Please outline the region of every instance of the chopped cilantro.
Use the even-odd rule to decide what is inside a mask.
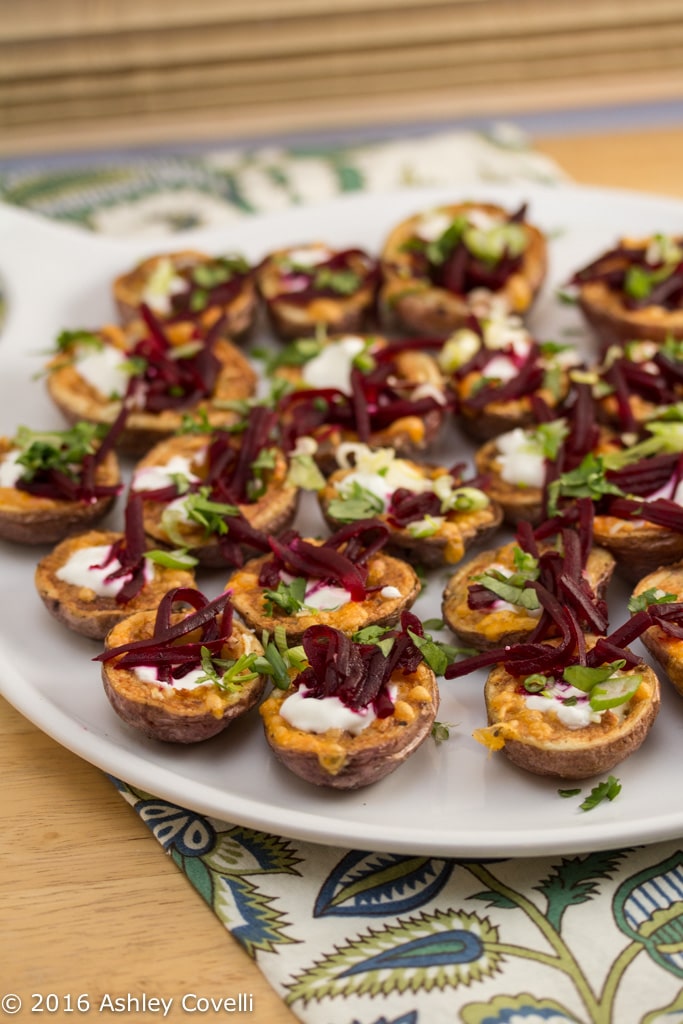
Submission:
[[[651,605],[677,602],[679,600],[676,594],[666,593],[656,588],[650,588],[637,595],[633,595],[629,600],[627,605],[629,612],[634,613],[645,610]]]
[[[350,522],[361,519],[371,518],[384,511],[384,503],[380,497],[362,486],[356,481],[352,481],[351,485],[344,489],[340,498],[332,499],[328,506],[328,512],[331,517],[340,522]]]
[[[289,615],[297,613],[305,607],[305,593],[307,580],[303,577],[297,577],[288,583],[281,580],[275,590],[269,589],[264,589],[264,606],[267,614],[272,615],[276,606]]]
[[[600,803],[606,800],[612,801],[617,797],[621,790],[621,784],[615,776],[610,775],[608,779],[596,785],[591,791],[588,797],[582,802],[580,806],[582,810],[587,811],[593,809]]]
[[[21,452],[16,461],[23,467],[22,478],[27,481],[33,480],[37,474],[50,470],[56,470],[72,477],[74,476],[74,467],[80,467],[85,456],[96,451],[95,441],[103,436],[105,427],[80,421],[66,431],[36,431],[20,426],[13,441]]]
[[[329,289],[338,294],[346,296],[354,294],[359,288],[361,284],[361,275],[350,269],[334,270],[324,266],[318,269],[314,275],[313,286],[317,289]]]
[[[431,730],[431,735],[437,745],[439,745],[450,738],[450,729],[452,728],[452,724],[443,722],[435,721]]]

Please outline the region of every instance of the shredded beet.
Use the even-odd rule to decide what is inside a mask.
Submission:
[[[585,574],[586,565],[593,541],[593,506],[589,499],[581,499],[564,514],[542,524],[534,531],[528,523],[519,524],[517,542],[521,550],[535,557],[538,563],[538,581],[528,580],[525,586],[536,591],[543,611],[531,636],[533,643],[557,634],[559,617],[550,613],[550,605],[557,611],[557,601],[569,612],[577,623],[595,633],[602,633],[608,626],[606,602],[596,595]],[[468,595],[468,606],[473,610],[484,610],[494,607],[499,597],[482,583],[470,584]],[[539,549],[538,540],[558,536],[557,548]]]
[[[614,498],[606,505],[606,514],[627,520],[632,519],[640,519],[665,528],[677,533],[683,533],[683,508],[675,502],[668,499],[661,498],[650,501],[642,501],[626,498]]]
[[[171,316],[163,318],[169,322],[192,320],[207,309],[218,306],[227,307],[240,295],[248,281],[253,278],[254,272],[241,257],[215,257],[205,262],[185,266],[176,270],[176,275],[184,281],[185,287],[170,295]],[[209,278],[210,283],[201,283],[203,279]]]
[[[378,520],[366,519],[347,524],[321,544],[313,544],[292,531],[278,539],[271,537],[269,541],[273,556],[264,563],[259,574],[259,586],[266,588],[277,587],[283,572],[307,578],[319,579],[344,588],[349,592],[353,601],[363,601],[367,593],[366,587],[369,559],[386,544],[389,534],[388,526]]]
[[[308,698],[338,697],[347,707],[358,711],[371,706],[379,719],[393,714],[393,703],[388,688],[393,675],[400,670],[404,674],[414,673],[423,659],[408,630],[419,636],[425,635],[421,624],[412,613],[404,613],[399,627],[384,633],[382,639],[394,641],[387,655],[377,644],[357,642],[339,630],[323,625],[310,626],[303,634],[302,642],[309,665],[297,678],[297,687],[305,690]]]
[[[305,267],[298,266],[294,269],[280,272],[285,286],[277,293],[266,300],[269,305],[283,299],[293,305],[305,305],[318,298],[326,298],[341,299],[351,292],[334,287],[334,275],[355,274],[358,278],[357,287],[353,289],[353,295],[362,288],[375,288],[379,281],[379,262],[358,247],[333,252],[328,259]],[[295,289],[291,287],[294,282],[298,285]]]
[[[156,666],[159,682],[171,682],[201,665],[203,647],[216,657],[232,633],[233,611],[228,590],[210,602],[200,591],[190,588],[173,588],[163,598],[158,609],[152,635],[148,638],[117,646],[101,653],[93,660],[104,661],[119,658],[117,667],[125,669],[151,665]],[[186,610],[188,604],[194,610],[174,624],[172,620],[174,609]],[[182,641],[191,635],[193,639]]]
[[[124,534],[112,544],[102,567],[106,566],[117,560],[120,568],[114,570],[106,577],[107,581],[128,577],[115,597],[118,604],[126,604],[138,594],[144,585],[145,579],[145,559],[146,541],[143,522],[143,504],[141,495],[132,494],[126,505]]]
[[[393,526],[404,528],[410,523],[423,519],[427,516],[438,516],[441,511],[441,501],[433,491],[417,492],[404,488],[399,488],[392,493],[387,511],[388,520]]]
[[[612,291],[618,293],[625,306],[631,310],[656,305],[668,310],[678,310],[683,304],[683,261],[668,267],[660,262],[649,262],[646,257],[649,245],[631,246],[618,245],[600,256],[589,264],[575,273],[570,280],[571,284],[580,285],[590,282],[602,282]],[[628,275],[635,269],[645,275],[656,275],[657,271],[661,271],[663,275],[660,280],[655,276],[649,288],[645,289],[643,295],[634,295],[631,290],[627,290]]]
[[[144,409],[154,413],[169,409],[179,409],[194,405],[213,392],[220,370],[220,362],[215,354],[214,348],[224,326],[225,318],[221,316],[206,333],[196,325],[188,344],[196,343],[196,351],[179,357],[174,355],[174,347],[168,337],[163,324],[147,305],[141,304],[139,312],[148,332],[126,353],[129,359],[142,359],[143,370],[130,377],[130,389],[134,388],[141,397]]]
[[[129,412],[129,405],[124,402],[115,420],[97,444],[94,451],[85,453],[79,465],[70,465],[67,472],[53,468],[38,470],[30,481],[20,478],[15,485],[17,489],[38,497],[92,504],[101,499],[118,495],[124,487],[121,483],[106,485],[97,482],[97,472],[108,454],[113,451],[124,428]]]
[[[493,402],[505,402],[517,400],[536,392],[544,384],[545,370],[538,360],[539,353],[537,345],[532,347],[527,358],[518,365],[517,372],[514,377],[503,383],[493,381],[486,383],[473,394],[460,399],[461,409],[478,410]],[[486,377],[486,362],[481,371]],[[495,353],[488,353],[490,357]]]
[[[559,675],[567,666],[578,664],[594,668],[606,663],[622,659],[630,669],[643,661],[627,647],[652,626],[657,625],[677,638],[683,638],[683,603],[651,605],[645,610],[637,612],[610,634],[598,636],[594,646],[588,650],[583,632],[570,609],[542,594],[542,588],[535,584],[540,599],[562,630],[562,638],[558,644],[532,642],[513,645],[476,655],[450,664],[443,675],[448,679],[461,677],[482,668],[500,663],[511,676],[524,677],[536,673]]]

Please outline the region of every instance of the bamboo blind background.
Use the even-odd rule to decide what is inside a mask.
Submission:
[[[0,0],[0,155],[34,151],[251,136],[486,115],[498,117],[523,111],[683,97],[683,0],[402,0],[343,0],[336,9],[328,0]]]

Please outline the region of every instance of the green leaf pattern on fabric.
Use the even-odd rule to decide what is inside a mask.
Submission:
[[[675,842],[642,848],[553,857],[483,862],[342,850],[298,842],[205,818],[118,782],[120,790],[229,931],[241,943],[302,1023],[312,1024],[453,1024],[665,1024],[683,1019],[683,853]],[[366,1011],[381,1003],[381,1012]]]

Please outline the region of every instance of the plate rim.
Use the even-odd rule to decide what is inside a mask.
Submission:
[[[585,818],[585,826],[568,816],[567,828],[534,835],[525,828],[506,834],[502,850],[500,832],[469,834],[465,831],[423,830],[417,840],[402,826],[364,836],[362,828],[349,834],[348,822],[317,816],[314,821],[281,809],[268,821],[238,794],[232,794],[232,806],[227,815],[234,823],[296,839],[330,845],[397,852],[464,857],[507,856],[523,857],[557,853],[574,853],[674,838],[683,832],[683,807],[655,817],[643,832],[636,822],[615,822]],[[159,798],[218,819],[226,820],[226,803],[217,797],[216,789],[154,763],[140,754],[124,753],[131,761],[126,767],[120,763],[121,746],[106,744],[49,701],[45,694],[27,687],[4,651],[0,627],[0,692],[22,715],[66,749],[114,777]],[[676,210],[683,225],[683,199],[644,192],[567,183],[513,182],[475,185],[408,188],[385,193],[351,192],[316,204],[307,204],[272,213],[251,214],[235,222],[234,230],[254,233],[254,225],[264,229],[276,222],[279,229],[306,216],[312,218],[343,206],[365,206],[378,201],[390,207],[395,203],[414,205],[416,213],[428,203],[457,202],[464,194],[485,198],[492,196],[528,198],[532,209],[538,196],[596,202],[601,200],[648,206],[654,212]],[[0,231],[4,220],[30,229],[38,237],[46,232],[59,244],[68,237],[76,246],[94,247],[125,257],[198,243],[205,238],[208,245],[226,230],[224,226],[204,228],[161,238],[112,238],[60,223],[26,210],[0,203]],[[0,365],[4,350],[0,336]]]

